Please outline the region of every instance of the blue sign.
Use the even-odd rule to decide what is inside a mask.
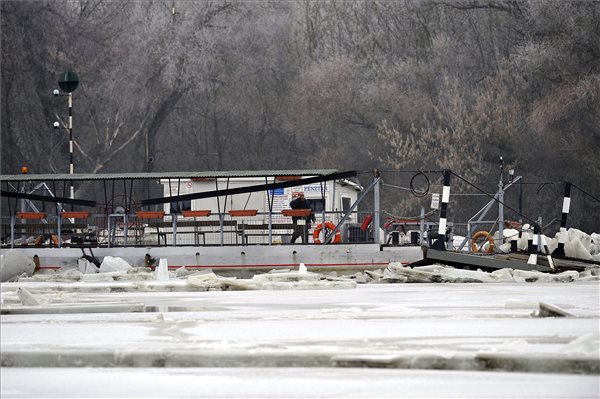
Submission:
[[[284,195],[284,188],[276,188],[278,189],[269,190],[270,194],[273,195]]]

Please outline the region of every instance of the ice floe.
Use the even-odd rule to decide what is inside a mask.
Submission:
[[[34,273],[35,265],[33,259],[29,259],[23,255],[20,251],[12,249],[6,251],[3,255],[0,264],[0,282],[8,281],[12,279],[15,279],[24,274],[30,276]]]
[[[122,258],[118,257],[105,256],[100,267],[100,272],[125,271],[129,270],[132,266],[126,261]]]

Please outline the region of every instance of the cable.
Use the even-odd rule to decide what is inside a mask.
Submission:
[[[389,187],[396,188],[404,190],[411,191],[411,189],[410,188],[398,186],[390,184],[384,183],[382,183],[382,187],[383,186]]]
[[[517,214],[531,222],[533,225],[537,225],[537,221],[534,220],[523,214],[496,198],[492,195],[486,192],[475,185],[456,173],[452,171],[448,171],[452,174],[457,177],[461,180],[475,188],[477,190],[483,193],[490,198],[498,203],[502,204],[504,206]]]
[[[425,219],[435,213],[439,211],[433,210],[428,212],[423,215],[413,216],[408,217],[406,216],[400,216],[394,215],[387,211],[383,210],[382,212],[395,219],[411,219],[418,220]]]
[[[409,170],[391,169],[387,169],[385,170],[380,170],[380,172],[391,172],[410,173],[443,173],[443,170]]]
[[[588,193],[576,185],[571,183],[573,187],[577,188],[580,191],[589,197],[595,200],[595,201],[600,203],[600,199],[599,199],[592,195]]]
[[[410,188],[412,193],[415,197],[420,198],[424,197],[428,194],[430,186],[430,182],[426,174],[420,171],[417,173],[411,178],[410,183]],[[415,179],[421,175],[425,178],[426,182],[426,187],[424,191],[420,191],[420,192],[415,189],[414,184]]]
[[[548,185],[552,185],[555,183],[553,182],[543,182],[545,183],[541,183],[541,184],[536,191],[536,195],[538,195],[543,188]]]
[[[383,186],[396,188],[404,190],[409,190],[415,197],[420,198],[425,197],[429,192],[431,186],[430,181],[425,173],[426,172],[419,171],[411,178],[410,183],[410,188],[384,183],[382,183]],[[421,175],[424,177],[426,182],[426,188],[423,190],[417,190],[415,187],[415,179]]]

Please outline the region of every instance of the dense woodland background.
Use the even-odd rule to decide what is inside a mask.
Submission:
[[[28,165],[31,173],[68,173],[68,136],[50,127],[55,120],[67,122],[66,98],[51,96],[60,73],[70,68],[79,74],[80,86],[74,93],[75,173],[297,168],[333,168],[366,172],[378,167],[391,186],[405,187],[410,175],[391,171],[449,168],[490,193],[497,188],[500,155],[526,182],[524,211],[531,216],[543,215],[545,223],[560,217],[563,183],[569,180],[589,194],[574,189],[571,223],[589,232],[600,230],[600,1],[308,1],[81,1],[1,1],[1,173],[18,173],[22,165]],[[388,193],[384,201],[392,214],[413,214],[420,205],[406,190]],[[472,187],[458,185],[452,192],[472,191]],[[434,174],[431,182],[439,185],[440,177]]]

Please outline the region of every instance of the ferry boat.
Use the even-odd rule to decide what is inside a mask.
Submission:
[[[411,263],[423,258],[419,243],[400,242],[397,238],[391,245],[386,244],[383,231],[372,226],[380,226],[379,191],[381,176],[374,173],[370,185],[363,187],[355,181],[356,171],[339,172],[333,169],[315,170],[276,170],[96,174],[57,174],[47,175],[25,174],[0,176],[4,214],[1,223],[2,239],[1,254],[10,249],[17,249],[29,258],[37,256],[41,269],[56,269],[75,265],[82,256],[100,262],[104,256],[121,257],[134,266],[155,266],[158,259],[166,258],[170,268],[216,269],[223,273],[244,271],[250,273],[279,269],[297,268],[302,262],[311,271],[334,271],[348,272],[384,268],[391,262]],[[306,210],[291,210],[288,204],[296,192],[304,192],[311,205],[315,221],[308,227]],[[374,209],[358,211],[359,206],[369,194],[374,196]],[[303,233],[308,228],[308,242],[303,243],[299,237],[294,244],[290,242],[295,231]],[[78,186],[76,199],[66,195],[72,185]]]
[[[133,266],[155,267],[159,259],[167,259],[170,268],[213,269],[223,274],[254,274],[276,269],[292,269],[304,264],[310,271],[321,272],[333,271],[345,273],[385,268],[390,262],[414,265],[443,263],[457,267],[492,270],[506,267],[554,272],[570,268],[580,269],[591,263],[598,265],[598,256],[573,260],[573,255],[565,253],[566,225],[568,206],[564,206],[557,246],[550,251],[537,224],[532,220],[531,232],[504,220],[504,191],[522,178],[511,176],[506,184],[500,179],[498,190],[484,207],[465,224],[466,235],[455,235],[457,223],[447,222],[451,171],[441,171],[443,186],[441,196],[432,195],[432,212],[439,220],[427,219],[423,207],[419,217],[389,219],[383,224],[380,203],[381,174],[375,169],[368,185],[364,188],[356,181],[357,171],[317,170],[277,170],[47,175],[24,174],[0,176],[3,216],[1,222],[2,242],[0,254],[15,248],[29,258],[37,257],[42,270],[76,266],[81,257],[99,265],[106,256],[120,257]],[[297,192],[302,192],[312,205],[310,210],[288,208],[290,201]],[[505,237],[505,227],[518,227],[519,235],[528,234],[526,248],[516,246],[516,233],[509,239]],[[492,226],[496,231],[479,230],[486,222],[486,215],[496,204],[499,216]],[[64,195],[77,184],[77,197]],[[371,195],[373,204],[367,207],[364,200]],[[302,236],[308,236],[307,242],[301,242]],[[293,236],[301,237],[292,243]],[[571,203],[566,194],[565,203]]]

